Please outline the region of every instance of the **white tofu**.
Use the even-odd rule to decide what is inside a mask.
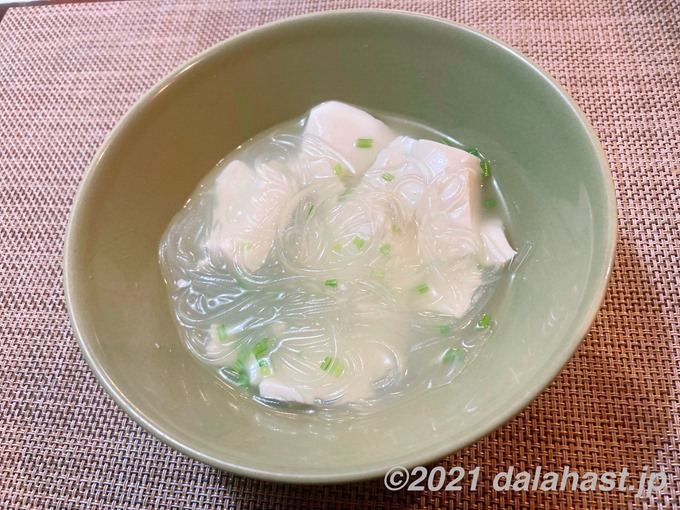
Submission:
[[[264,264],[274,241],[279,214],[286,203],[297,191],[297,185],[280,172],[265,165],[260,166],[258,173],[241,161],[237,160],[230,163],[216,179],[214,202],[211,221],[209,225],[206,244],[211,257],[220,260],[225,257],[252,272],[256,271]]]
[[[306,122],[302,138],[313,141],[320,140],[336,152],[352,166],[355,174],[360,177],[371,165],[380,151],[390,143],[397,135],[386,125],[366,112],[344,103],[336,101],[327,101],[312,109]],[[308,162],[308,168],[313,177],[333,176],[333,167],[337,162],[332,159]],[[372,146],[367,148],[356,147],[356,143],[359,138],[372,139]]]
[[[260,368],[259,363],[255,356],[251,353],[248,358],[245,364],[246,371],[249,377],[249,381],[251,385],[256,386],[260,384],[264,378],[261,372]]]
[[[516,255],[516,251],[511,247],[506,238],[501,220],[497,219],[490,219],[482,222],[480,226],[480,235],[484,244],[486,255],[486,263],[498,266],[504,265]]]
[[[261,397],[274,400],[304,403],[311,403],[311,401],[307,401],[294,387],[281,381],[274,377],[270,377],[262,380],[259,385],[259,392]]]
[[[460,317],[464,316],[470,308],[475,294],[482,282],[473,257],[478,254],[485,255],[495,264],[502,264],[514,255],[504,236],[501,223],[480,224],[479,207],[482,172],[479,158],[465,151],[436,142],[401,136],[390,143],[377,157],[375,162],[365,175],[360,185],[380,189],[396,196],[411,209],[418,224],[418,250],[422,263],[429,268],[424,272],[413,274],[403,273],[397,285],[405,292],[413,292],[418,285],[427,285],[428,291],[417,296],[416,301],[423,307],[433,312]],[[481,237],[478,231],[482,225],[486,225]]]
[[[409,157],[416,140],[405,136],[398,136],[388,146],[379,153],[373,165],[369,168],[359,186],[368,186],[383,190],[389,190],[398,196],[414,210],[421,201],[429,180],[427,171],[421,165],[415,165]],[[388,181],[383,178],[387,174],[394,176],[394,181]]]
[[[481,177],[480,159],[462,150],[429,140],[416,140],[410,137],[400,136],[378,155],[375,162],[365,175],[364,181],[369,185],[392,191],[413,207],[420,217],[431,212],[445,212],[453,224],[466,228],[474,227]],[[387,173],[391,181],[384,178]]]
[[[427,140],[420,140],[414,144],[412,155],[425,162],[432,174],[425,198],[427,203],[420,203],[421,215],[424,214],[423,207],[428,211],[444,212],[452,224],[460,227],[472,229],[476,220],[481,182],[481,174],[480,159],[462,150]]]

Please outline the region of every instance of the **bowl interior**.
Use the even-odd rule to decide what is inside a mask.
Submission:
[[[245,475],[284,481],[327,482],[378,476],[394,465],[412,465],[434,460],[479,438],[517,413],[556,375],[586,333],[603,296],[613,254],[615,223],[611,177],[594,134],[571,100],[549,78],[519,54],[475,31],[434,18],[384,11],[348,11],[301,17],[260,28],[213,47],[172,74],[145,96],[112,132],[87,173],[74,206],[65,252],[65,287],[74,329],[86,359],[105,388],[132,417],[168,444],[211,465]],[[325,422],[314,416],[278,414],[228,390],[184,348],[172,320],[157,257],[160,236],[200,179],[221,159],[244,140],[329,98],[413,118],[481,149],[492,162],[496,178],[509,204],[515,244],[528,252],[512,281],[506,281],[492,306],[498,327],[476,360],[453,383],[377,413],[337,422]]]

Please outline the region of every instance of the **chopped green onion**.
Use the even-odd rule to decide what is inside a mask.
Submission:
[[[382,179],[387,182],[390,182],[394,180],[395,178],[395,176],[393,174],[389,173],[383,173],[382,175]]]
[[[372,272],[372,276],[377,279],[384,279],[385,275],[385,271],[383,269],[375,268]]]
[[[342,362],[338,360],[335,360],[332,367],[332,372],[334,376],[339,377],[344,373],[344,366]]]
[[[265,377],[271,376],[272,372],[268,362],[266,359],[260,359],[258,362],[260,374]]]
[[[228,336],[225,325],[223,324],[219,324],[216,329],[216,333],[219,341],[222,343],[226,342],[228,340]]]
[[[237,359],[234,363],[231,368],[236,372],[239,373],[243,370],[244,366],[244,361],[238,358]]]
[[[249,386],[250,380],[249,376],[245,371],[241,370],[238,373],[236,381],[237,386],[241,387],[245,387]]]
[[[339,195],[339,199],[341,200],[345,197],[352,193],[352,189],[350,188],[345,188],[345,190]]]
[[[389,244],[385,243],[380,248],[380,252],[385,256],[389,256],[391,252],[391,247]]]
[[[361,237],[357,236],[352,240],[352,243],[360,250],[364,247],[365,243],[365,242]]]
[[[338,282],[337,279],[330,279],[325,281],[325,285],[330,287],[335,288],[338,286]]]
[[[344,170],[343,166],[339,163],[338,163],[333,167],[333,171],[335,175],[339,177],[343,175],[344,174]]]
[[[477,328],[480,329],[486,329],[490,326],[491,322],[491,318],[488,314],[484,314],[481,318],[477,324]]]
[[[445,325],[441,325],[438,327],[439,333],[443,335],[447,335],[451,334],[452,330],[452,326],[447,324]]]
[[[464,149],[465,151],[466,152],[477,157],[480,157],[480,154],[477,148],[471,147],[469,147]]]
[[[334,243],[332,247],[334,252],[341,252],[342,250],[342,245],[339,243]]]
[[[393,224],[391,226],[391,230],[394,235],[399,234],[402,232],[400,228],[397,225]]]
[[[244,372],[245,363],[250,355],[250,351],[246,349],[242,349],[239,353],[234,363],[231,368],[234,372],[239,373]]]
[[[310,204],[307,210],[307,217],[308,219],[311,215],[314,209],[314,204]]]
[[[491,173],[490,163],[484,160],[480,162],[480,166],[482,170],[482,176],[485,178],[489,177]]]
[[[360,148],[371,148],[373,145],[373,139],[369,138],[358,138],[355,143],[355,147]]]
[[[268,347],[269,338],[264,338],[255,344],[252,350],[253,355],[255,356],[257,360],[261,359],[263,354],[267,351]]]
[[[422,284],[415,288],[420,294],[424,294],[428,292],[429,292],[430,289],[428,285],[426,284]]]
[[[490,209],[494,208],[497,204],[496,200],[494,199],[486,199],[488,200],[484,200],[483,204],[484,208],[489,209]]]
[[[320,365],[320,368],[325,371],[330,371],[334,376],[339,377],[344,373],[344,367],[343,363],[339,360],[334,360],[332,356],[327,356]]]
[[[442,362],[447,364],[451,364],[458,356],[459,352],[455,349],[451,349],[450,347],[444,354],[442,358]]]
[[[328,356],[323,360],[323,361],[320,366],[321,369],[325,371],[328,370],[332,363],[333,359],[332,357]]]

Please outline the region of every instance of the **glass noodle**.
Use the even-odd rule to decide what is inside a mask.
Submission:
[[[276,127],[254,138],[230,154],[207,175],[165,232],[160,248],[160,261],[181,336],[189,349],[199,359],[215,367],[215,373],[233,387],[239,387],[266,405],[311,411],[338,409],[372,410],[397,397],[449,383],[471,361],[494,328],[494,320],[483,309],[505,267],[486,263],[478,255],[482,249],[479,233],[443,221],[440,212],[464,189],[457,176],[442,172],[426,185],[416,175],[401,175],[391,167],[371,169],[377,180],[370,186],[348,159],[320,139],[303,136],[306,116]],[[249,197],[248,207],[271,207],[270,201],[278,201],[270,238],[255,229],[226,255],[210,241],[223,213],[234,204],[217,205],[220,174],[234,160],[242,161],[260,178],[273,183],[273,191]],[[496,190],[488,163],[481,159],[481,188],[475,196],[480,216],[499,217],[508,228],[507,218],[502,218],[503,198]],[[431,306],[434,287],[443,283],[455,294],[457,285],[475,288],[469,309],[459,317]],[[441,134],[413,123],[385,115],[378,115],[395,133],[441,142]],[[299,398],[281,399],[262,397],[257,385],[274,380],[293,388]],[[419,192],[419,214],[400,197],[413,190]],[[333,170],[319,177],[313,173],[320,165]],[[253,252],[261,253],[261,264],[252,265]],[[446,144],[462,148],[466,147],[448,138]],[[407,163],[416,168],[424,162],[412,159]]]

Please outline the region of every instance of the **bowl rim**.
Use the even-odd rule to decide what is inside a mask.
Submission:
[[[220,41],[180,64],[140,96],[117,122],[106,137],[84,172],[72,203],[65,235],[62,267],[65,301],[71,326],[83,357],[100,384],[120,408],[145,430],[172,448],[202,463],[246,477],[286,483],[333,483],[357,481],[384,476],[393,466],[406,466],[427,465],[470,445],[513,419],[555,380],[586,336],[603,304],[613,268],[617,237],[617,212],[614,183],[607,158],[595,131],[581,109],[564,88],[539,64],[513,47],[482,31],[445,18],[403,10],[389,9],[358,8],[308,13],[284,18],[254,27]],[[607,236],[603,241],[604,262],[600,268],[604,275],[591,294],[584,314],[579,319],[578,326],[565,340],[541,373],[502,413],[489,419],[484,426],[459,437],[455,444],[446,443],[394,457],[392,463],[339,473],[288,473],[254,468],[214,457],[174,438],[152,422],[116,385],[101,362],[94,353],[81,327],[81,316],[85,313],[76,307],[78,290],[74,280],[77,269],[77,232],[81,214],[86,207],[88,188],[97,175],[98,163],[118,137],[164,89],[171,85],[195,65],[228,47],[263,35],[271,30],[301,22],[305,23],[323,18],[329,19],[356,15],[389,18],[419,18],[425,22],[445,25],[483,40],[535,70],[554,90],[571,109],[588,136],[605,184],[602,191],[606,198],[608,215]]]

